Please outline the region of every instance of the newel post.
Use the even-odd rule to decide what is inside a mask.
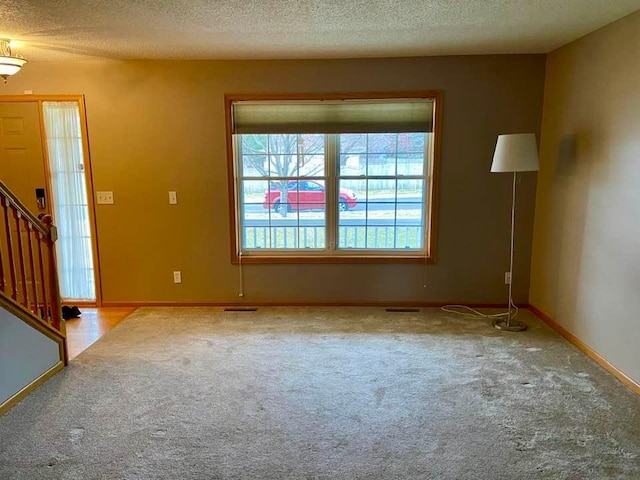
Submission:
[[[53,327],[61,331],[65,328],[64,324],[61,320],[60,292],[57,271],[57,265],[54,244],[58,237],[57,228],[53,223],[53,219],[51,215],[43,215],[41,220],[49,233],[46,240],[48,264],[47,280],[49,285],[49,290],[51,293],[50,307],[51,323]]]

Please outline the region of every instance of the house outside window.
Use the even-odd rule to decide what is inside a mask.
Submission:
[[[232,261],[253,262],[323,262],[432,261],[434,256],[433,247],[437,156],[442,98],[441,92],[423,92],[418,94],[279,96],[226,95],[232,223]]]

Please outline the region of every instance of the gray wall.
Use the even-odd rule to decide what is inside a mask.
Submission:
[[[58,363],[60,361],[58,344],[4,309],[0,305],[0,404],[4,402]]]

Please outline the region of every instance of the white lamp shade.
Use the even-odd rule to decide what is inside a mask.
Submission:
[[[507,134],[499,135],[498,137],[491,168],[491,172],[516,172],[535,171],[539,170],[539,161],[535,133],[526,133],[524,134]]]

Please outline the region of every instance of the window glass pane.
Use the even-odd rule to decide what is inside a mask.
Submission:
[[[415,133],[402,133],[398,134],[397,140],[398,144],[398,153],[415,153],[424,154],[425,144],[425,139],[426,133],[417,132]]]
[[[242,167],[242,176],[267,176],[278,177],[301,176],[324,176],[325,172],[324,162],[325,140],[325,135],[311,134],[245,134],[241,136]]]
[[[295,180],[277,181],[241,180],[241,189],[242,209],[240,217],[243,249],[311,249],[326,248],[325,207],[325,180]]]
[[[347,177],[354,171],[364,177],[366,161],[366,179],[339,178],[341,201],[349,190],[354,197],[355,203],[346,207],[340,202],[338,220],[338,248],[347,249],[388,250],[415,250],[423,248],[425,183],[424,178],[424,134],[399,134],[366,134],[366,152],[362,154],[341,155],[340,177]],[[400,178],[399,175],[422,177],[422,178]],[[399,148],[403,149],[404,153],[397,153]]]
[[[326,244],[325,210],[326,194],[326,185],[324,180],[301,180],[289,183],[287,195],[286,212],[281,208],[273,218],[271,224],[276,230],[286,226],[284,232],[288,236],[284,237],[282,232],[278,238],[277,248],[316,249],[324,249]]]
[[[253,155],[254,154],[264,154],[268,153],[268,144],[267,135],[259,134],[253,134],[249,135],[239,135],[241,142],[241,147],[243,154]]]
[[[242,176],[250,176],[254,177],[269,176],[269,169],[268,154],[269,152],[267,135],[256,135],[241,135],[240,138],[242,157]]]
[[[421,225],[415,225],[407,224],[404,222],[399,222],[395,229],[395,249],[402,249],[406,250],[421,249],[423,245],[423,229]]]
[[[242,159],[242,176],[247,177],[264,177],[268,176],[269,164],[267,160],[267,155],[258,155],[250,154],[252,155],[243,154]]]
[[[339,170],[341,176],[362,176],[366,175],[367,169],[367,143],[368,135],[363,133],[345,134],[339,135]]]
[[[367,176],[396,176],[396,156],[389,154],[368,154],[367,171]]]
[[[371,202],[381,203],[396,202],[396,189],[397,179],[368,179],[367,184],[367,201]]]
[[[425,181],[422,179],[399,179],[397,182],[397,193],[399,202],[409,202],[424,203],[425,197],[424,185]]]
[[[339,170],[341,176],[365,176],[367,171],[367,155],[364,153],[360,154],[356,153],[351,153],[349,154],[340,154],[339,161]]]
[[[299,145],[302,153],[309,155],[324,155],[325,151],[325,134],[299,134],[298,139]]]
[[[366,226],[354,224],[350,223],[340,225],[338,234],[339,240],[339,248],[348,249],[361,249],[366,248]]]
[[[387,134],[367,134],[368,139],[367,152],[371,154],[390,153],[397,153],[397,134],[393,133],[389,133]]]
[[[300,176],[317,176],[321,177],[325,175],[325,140],[326,136],[322,134],[301,134],[297,136],[298,153],[297,162]]]
[[[339,189],[341,197],[345,195],[351,195],[359,202],[366,201],[367,189],[367,179],[342,179],[339,183]]]
[[[260,180],[243,180],[240,186],[240,197],[241,201],[239,218],[242,229],[241,235],[243,240],[243,248],[269,248],[269,240],[265,232],[261,227],[268,223],[268,213],[265,209],[266,203],[266,197],[265,193],[268,182]]]
[[[304,155],[300,156],[299,175],[303,177],[324,177],[325,173],[325,159],[324,155],[317,154],[315,155]]]
[[[364,248],[365,244],[366,226],[366,207],[367,179],[362,180],[341,180],[339,184],[339,196],[338,205],[339,209],[338,222],[338,244],[339,248]]]
[[[422,204],[418,203],[402,203],[398,202],[396,208],[397,208],[396,217],[399,220],[403,220],[406,225],[420,226],[422,223],[423,215],[423,211]]]
[[[261,180],[244,180],[241,185],[241,201],[242,205],[260,205],[262,208],[265,198],[265,194],[268,182]]]
[[[357,153],[367,153],[367,134],[361,133],[355,134],[344,134],[340,135],[340,139],[339,143],[340,153],[345,155]]]
[[[301,249],[313,250],[314,249],[322,249],[326,248],[326,230],[324,224],[324,218],[322,221],[318,220],[314,222],[306,221],[301,223],[299,227],[299,244]]]
[[[79,107],[75,101],[65,102],[46,102],[42,103],[46,142],[49,161],[53,212],[59,235],[56,245],[57,253],[57,264],[60,283],[60,293],[63,299],[84,300],[95,300],[96,296],[89,210],[85,179],[84,156]]]
[[[269,175],[272,177],[297,177],[299,173],[298,166],[298,160],[296,154],[283,154],[271,153],[268,155],[269,167]]]
[[[366,180],[340,180],[340,195],[342,200],[347,193],[351,192],[354,198],[354,203],[341,208],[339,213],[338,244],[339,248],[354,249],[385,249],[394,248],[394,229],[396,214],[396,196],[395,179],[370,179]],[[347,188],[347,185],[358,188],[357,192],[351,188]]]
[[[422,176],[424,171],[424,155],[420,153],[415,154],[398,154],[397,159],[397,171],[398,175],[413,176]]]
[[[325,181],[322,177],[325,173],[325,135],[307,134],[239,134],[241,145],[241,176],[248,177],[281,178],[273,181],[242,179],[240,183],[241,210],[240,215],[242,245],[244,249],[274,249],[285,250],[326,248],[325,203]],[[314,177],[305,181],[300,177]]]

